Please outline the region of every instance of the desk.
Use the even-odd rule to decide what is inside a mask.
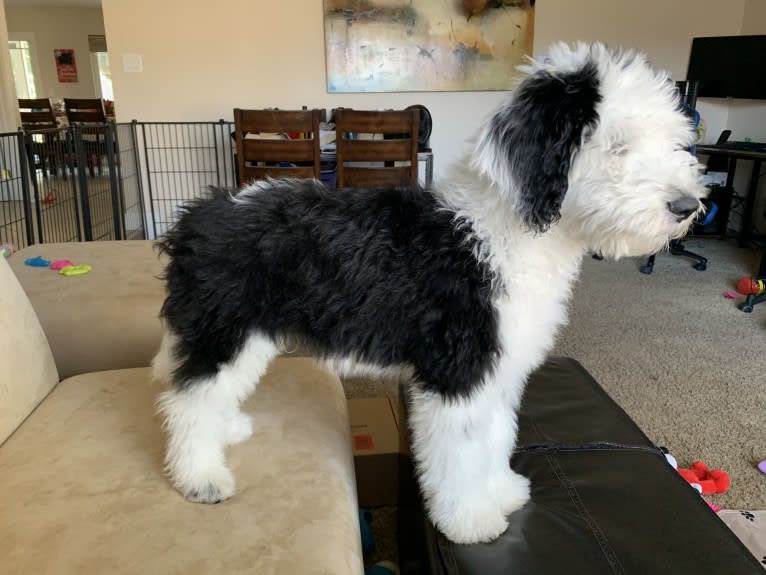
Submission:
[[[753,151],[739,150],[723,146],[709,145],[697,145],[696,149],[697,153],[712,156],[724,157],[728,159],[727,179],[726,186],[728,190],[733,190],[733,182],[737,164],[737,160],[753,160],[753,167],[747,190],[746,205],[743,216],[743,223],[739,238],[739,243],[743,248],[751,239],[766,239],[762,238],[756,238],[752,233],[753,212],[754,212],[762,163],[766,158],[766,150],[760,151]],[[759,267],[755,277],[766,280],[766,241],[762,247]],[[721,205],[723,225],[727,224],[731,202],[731,193],[727,193],[726,207]],[[766,298],[762,296],[753,297],[749,295],[748,300],[752,311],[752,304],[763,302]]]
[[[766,151],[748,151],[713,145],[698,145],[696,149],[697,153],[712,156],[724,157],[729,160],[727,174],[726,188],[733,190],[734,177],[738,160],[753,160],[753,168],[747,191],[746,206],[743,216],[743,224],[739,239],[740,245],[744,247],[749,240],[753,239],[751,231],[758,184],[762,161],[766,160]],[[728,219],[731,195],[726,205],[721,207],[725,226]]]

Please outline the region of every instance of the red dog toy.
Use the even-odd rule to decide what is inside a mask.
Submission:
[[[692,464],[690,469],[682,468],[677,468],[677,470],[682,477],[694,487],[698,485],[702,494],[726,493],[730,486],[730,480],[729,476],[725,471],[719,470],[709,470],[707,466],[701,461],[697,461]]]

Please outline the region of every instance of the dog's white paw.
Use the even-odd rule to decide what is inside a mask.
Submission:
[[[530,482],[528,478],[513,471],[509,468],[506,472],[491,481],[491,489],[499,509],[506,515],[507,515],[521,508],[530,498]]]
[[[225,436],[224,441],[226,445],[233,445],[244,441],[252,436],[253,428],[253,422],[252,417],[241,411],[237,411],[235,415],[226,421]]]
[[[489,499],[470,505],[462,505],[448,512],[432,518],[441,532],[451,541],[460,544],[468,544],[493,541],[507,529],[508,525],[505,515],[497,506],[495,501]]]
[[[203,471],[196,471],[192,474],[189,474],[181,479],[173,478],[176,486],[186,499],[192,502],[210,504],[218,503],[231,497],[235,490],[235,482],[232,472],[224,465]]]

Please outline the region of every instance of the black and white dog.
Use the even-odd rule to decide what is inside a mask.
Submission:
[[[614,258],[656,252],[686,231],[699,209],[704,190],[695,158],[686,151],[694,136],[667,75],[652,70],[642,55],[581,44],[572,47],[561,44],[550,48],[548,60],[525,67],[526,77],[484,125],[471,151],[433,190],[328,190],[319,181],[273,180],[251,184],[235,195],[223,192],[189,203],[162,244],[170,259],[166,271],[167,297],[162,310],[167,332],[154,363],[155,376],[172,384],[158,399],[169,436],[166,463],[172,482],[190,500],[206,503],[220,502],[234,494],[234,478],[225,463],[224,447],[249,437],[252,421],[239,408],[282,347],[297,342],[333,367],[384,374],[407,372],[411,377],[411,427],[419,480],[431,519],[453,542],[491,541],[507,528],[506,516],[529,500],[529,481],[508,467],[517,432],[517,411],[527,375],[542,363],[566,317],[565,305],[584,253],[595,252]]]

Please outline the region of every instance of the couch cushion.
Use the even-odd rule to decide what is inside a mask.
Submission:
[[[277,359],[245,410],[255,416],[254,437],[227,450],[228,460],[238,482],[234,498],[215,506],[189,503],[171,487],[162,470],[164,437],[152,403],[160,389],[148,381],[148,369],[131,369],[81,375],[62,381],[0,450],[0,508],[6,520],[0,521],[0,552],[4,573],[98,573],[121,574],[168,573],[257,574],[361,573],[361,548],[346,405],[340,380],[315,367],[311,359]]]
[[[493,542],[456,546],[429,524],[427,528],[432,573],[443,575],[512,575],[585,574],[590,575],[717,574],[762,575],[762,567],[685,480],[667,462],[665,457],[579,363],[569,358],[551,358],[529,378],[519,417],[519,441],[511,461],[513,469],[531,480],[531,500],[508,517],[509,529]]]
[[[0,444],[4,441],[34,408],[49,392],[58,381],[58,376],[50,348],[33,309],[23,290],[7,263],[4,257],[0,256]]]
[[[92,371],[147,366],[159,346],[161,338],[161,326],[158,316],[164,296],[164,284],[158,277],[164,266],[151,241],[105,241],[101,242],[60,243],[35,245],[22,249],[11,257],[9,262],[32,303],[48,338],[61,378]],[[37,256],[50,260],[67,259],[76,264],[91,264],[94,270],[84,275],[68,278],[48,269],[24,265],[25,259]]]

